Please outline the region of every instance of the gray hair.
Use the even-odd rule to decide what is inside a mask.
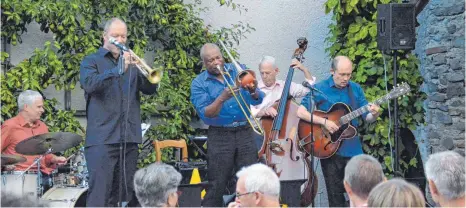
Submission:
[[[177,191],[177,189],[180,184],[182,177],[180,173],[173,167],[169,165],[161,163],[155,163],[139,170],[135,173],[134,180],[134,187],[137,198],[140,203],[142,207],[159,207],[164,206],[167,202],[169,196]]]
[[[465,158],[459,154],[453,151],[445,151],[430,155],[428,160],[425,165],[425,172],[427,179],[432,180],[437,188],[442,197],[444,197],[449,200],[457,199],[465,196]]]
[[[368,199],[368,207],[425,207],[425,202],[424,197],[422,193],[419,188],[414,185],[409,183],[402,179],[395,179],[397,178],[378,184],[370,193]]]
[[[114,22],[118,21],[124,23],[126,26],[126,24],[122,19],[114,17],[115,18],[112,18],[106,21],[105,25],[104,26],[104,33],[108,32],[109,29]]]
[[[260,192],[266,195],[277,197],[279,197],[280,191],[280,182],[278,177],[276,173],[269,167],[263,164],[257,163],[244,168],[237,172],[236,176],[238,177],[245,176],[245,187],[247,192]]]
[[[17,101],[18,103],[18,107],[19,111],[22,111],[24,109],[24,105],[31,105],[38,99],[43,99],[42,95],[38,92],[33,90],[28,90],[21,92],[19,96]]]
[[[205,54],[207,49],[215,49],[219,51],[220,53],[220,47],[219,49],[218,45],[211,43],[207,43],[203,45],[200,50],[200,56],[203,61],[205,61],[204,58],[205,58]]]
[[[350,159],[345,168],[345,172],[344,179],[348,184],[353,192],[358,196],[363,199],[367,199],[370,192],[374,187],[384,180],[384,175],[382,167],[378,160],[371,156],[366,154],[362,154],[354,157]]]
[[[276,63],[276,59],[274,57],[270,56],[263,56],[263,57],[260,62],[259,65],[259,71],[261,68],[262,64],[267,63],[268,63],[272,64],[273,68],[277,68]]]

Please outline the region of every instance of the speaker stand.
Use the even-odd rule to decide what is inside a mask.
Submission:
[[[399,150],[399,132],[398,111],[398,100],[399,99],[395,98],[393,104],[394,102],[394,111],[393,109],[394,117],[394,143],[395,147],[394,164],[394,173],[395,177],[402,177],[402,174],[400,169],[399,160],[400,151]],[[397,87],[397,62],[398,54],[397,50],[393,50],[393,87]]]

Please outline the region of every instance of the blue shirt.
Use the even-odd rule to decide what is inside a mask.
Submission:
[[[140,114],[140,92],[147,94],[152,94],[156,92],[157,88],[157,84],[151,84],[140,72],[137,68],[129,66],[128,70],[123,74],[119,76],[118,60],[114,58],[110,52],[104,48],[100,48],[97,52],[85,57],[81,63],[80,70],[80,83],[85,93],[87,117],[87,126],[85,146],[89,146],[105,144],[112,144],[119,143],[122,138],[125,142],[141,143],[142,139],[141,121]]]
[[[229,83],[234,85],[233,80],[227,79],[223,83],[216,79],[214,75],[209,74],[207,70],[206,70],[201,73],[192,81],[191,88],[191,100],[199,116],[205,124],[215,126],[221,126],[231,124],[234,122],[246,121],[246,118],[235,98],[232,97],[224,102],[220,111],[216,117],[211,118],[205,117],[205,108],[214,102],[216,98],[220,95],[227,86],[226,81]],[[266,94],[256,88],[256,92],[259,95],[257,100],[254,100],[248,91],[240,87],[240,92],[246,103],[242,106],[247,112],[249,118],[250,114],[247,108],[251,105],[257,105],[261,103],[265,95]],[[235,80],[237,73],[233,64],[226,63],[225,67]],[[239,99],[241,97],[237,95]]]
[[[351,81],[349,83],[345,88],[336,88],[332,75],[329,78],[318,83],[313,86],[326,95],[316,92],[314,94],[314,98],[317,110],[328,111],[333,104],[337,102],[341,102],[346,104],[351,107],[352,110],[354,110],[368,104],[363,91],[360,85]],[[340,146],[336,154],[346,157],[351,157],[363,153],[362,146],[361,142],[357,134],[354,138],[342,140],[343,141]],[[310,94],[309,94],[303,98],[302,103],[304,107],[308,108],[310,100]],[[358,119],[354,119],[353,119],[350,124],[357,128],[359,125]],[[350,96],[350,90],[353,95],[353,104],[352,104]],[[361,116],[365,119],[368,113],[366,113]]]

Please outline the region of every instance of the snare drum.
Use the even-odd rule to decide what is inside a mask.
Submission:
[[[39,189],[39,180],[38,176],[37,171],[27,171],[21,176],[22,171],[4,171],[1,175],[2,182],[1,183],[2,190],[11,193],[18,195],[28,195],[34,197],[38,197]]]
[[[82,187],[53,187],[43,195],[42,200],[44,202],[50,207],[86,207],[87,191],[88,188]]]

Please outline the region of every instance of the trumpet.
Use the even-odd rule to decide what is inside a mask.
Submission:
[[[153,69],[145,63],[145,61],[139,57],[131,50],[129,50],[129,54],[130,53],[133,60],[135,63],[133,63],[148,80],[150,83],[155,84],[159,83],[161,80],[163,76],[163,70],[161,69]]]
[[[255,74],[252,70],[243,70],[237,62],[230,53],[229,51],[220,39],[219,42],[231,60],[235,67],[237,72],[237,76],[234,81],[229,71],[225,69],[225,65],[223,71],[217,64],[217,68],[224,79],[228,87],[246,118],[248,122],[251,127],[257,134],[262,135],[265,133],[261,126],[257,119],[252,115],[250,107],[246,102],[240,91],[237,95],[233,88],[239,85],[244,88],[252,83],[256,83]],[[231,85],[227,80],[227,76],[235,85]],[[246,108],[242,107],[245,106]],[[249,116],[248,114],[249,111]]]

